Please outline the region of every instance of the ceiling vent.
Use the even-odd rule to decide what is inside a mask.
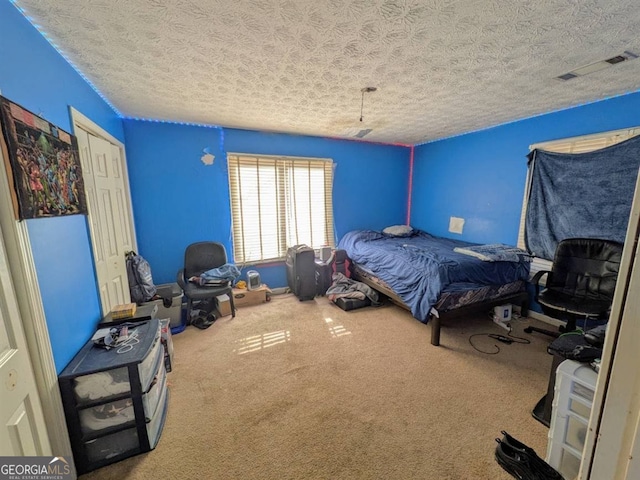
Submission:
[[[637,54],[627,51],[620,55],[584,66],[562,75],[555,78],[565,81],[599,71],[622,62],[638,58]]]
[[[368,128],[370,129],[363,129],[354,135],[354,137],[358,138],[362,138],[369,134],[372,130],[372,129]]]
[[[359,138],[361,139],[373,131],[373,128],[362,129],[355,127],[351,127],[344,130],[341,134],[342,137],[351,138]]]

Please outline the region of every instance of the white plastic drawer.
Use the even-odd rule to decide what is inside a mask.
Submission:
[[[592,403],[594,395],[594,389],[582,384],[575,382],[572,383],[571,393],[576,395],[586,400],[590,404]]]
[[[158,329],[155,335],[154,342],[151,351],[139,365],[139,374],[142,390],[143,392],[148,391],[149,387],[150,387],[156,373],[158,366],[158,362],[163,361],[163,348],[160,339],[161,330],[158,324]]]
[[[591,406],[588,406],[583,403],[579,401],[574,399],[569,399],[569,411],[573,412],[578,415],[582,418],[588,421],[590,414],[591,410]]]
[[[572,480],[576,478],[579,472],[580,465],[581,459],[577,457],[567,450],[563,449],[559,467],[558,469],[565,479]]]
[[[134,450],[139,449],[139,445],[137,429],[135,427],[101,437],[85,442],[85,450],[88,462],[97,462],[106,460]]]
[[[166,372],[163,361],[161,362],[157,373],[148,392],[144,394],[142,398],[146,420],[150,420],[155,414],[159,407],[163,390],[166,389]]]
[[[127,398],[109,402],[96,406],[79,410],[79,416],[80,424],[83,434],[91,434],[106,429],[127,423],[135,420],[135,416],[132,398],[128,397]],[[145,413],[145,417],[147,421],[153,417],[158,407],[162,391],[166,386],[166,372],[162,362],[148,392],[142,396],[142,400]]]
[[[130,392],[130,388],[129,375],[127,367],[122,367],[106,371],[80,376],[74,379],[74,394],[79,404],[86,403],[104,398],[106,398],[125,393]]]
[[[567,419],[567,426],[565,443],[579,452],[583,451],[585,439],[587,431],[587,424],[582,422],[576,417],[570,414]]]
[[[132,398],[126,398],[92,407],[79,410],[79,415],[80,423],[83,434],[88,434],[98,432],[105,429],[121,425],[127,422],[134,421],[135,417]]]
[[[168,405],[168,388],[162,388],[161,391],[159,406],[156,411],[155,415],[147,425],[147,431],[151,450],[157,445],[162,429]]]

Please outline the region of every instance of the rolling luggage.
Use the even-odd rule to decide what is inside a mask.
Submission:
[[[341,273],[348,278],[351,276],[350,263],[345,250],[341,249],[333,249],[329,258],[325,261],[318,259],[315,260],[316,266],[316,274],[317,294],[321,296],[325,295],[327,290],[331,286],[333,281],[332,277],[334,273]]]
[[[316,294],[315,255],[314,250],[306,245],[296,245],[287,249],[286,264],[288,286],[300,301],[309,300],[313,299]]]
[[[325,296],[327,289],[331,286],[332,282],[333,268],[333,263],[322,262],[321,260],[317,259],[315,261],[315,272],[317,291],[317,296]]]

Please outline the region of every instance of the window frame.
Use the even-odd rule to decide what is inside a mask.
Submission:
[[[306,167],[309,171],[314,170],[323,172],[324,210],[324,244],[335,248],[335,233],[333,211],[333,184],[334,174],[336,163],[330,158],[256,154],[233,152],[227,152],[227,161],[231,223],[231,231],[234,262],[241,264],[251,264],[255,265],[281,262],[285,260],[287,247],[292,246],[287,244],[287,211],[294,211],[298,207],[295,200],[296,188],[292,190],[287,188],[287,176],[297,167]],[[255,161],[257,179],[261,176],[259,172],[260,167],[273,168],[275,173],[273,184],[276,191],[278,242],[279,256],[265,258],[263,238],[260,238],[260,259],[248,258],[244,248],[247,242],[244,225],[237,226],[237,222],[242,220],[242,212],[233,210],[242,207],[242,178],[238,170],[242,165],[251,166]],[[308,189],[310,214],[313,205],[311,201],[312,189]],[[258,199],[258,208],[260,208],[260,199]],[[262,213],[257,213],[259,219]]]

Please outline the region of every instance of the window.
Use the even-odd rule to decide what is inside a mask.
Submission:
[[[638,128],[627,129],[605,132],[583,136],[569,138],[534,144],[529,147],[530,150],[538,149],[558,153],[584,153],[607,147],[621,142],[640,134],[640,127]],[[518,237],[518,247],[526,249],[524,237],[525,237],[525,222],[531,182],[531,169],[532,165],[530,165],[528,170],[524,197],[521,214],[521,218]],[[541,258],[534,258],[531,264],[530,275],[532,277],[540,270],[551,270],[552,261]]]
[[[287,247],[299,244],[306,244],[315,248],[325,245],[334,246],[332,195],[333,171],[333,162],[329,159],[259,156],[243,154],[228,154],[228,161],[234,254],[234,261],[238,263],[267,261],[285,258]]]

